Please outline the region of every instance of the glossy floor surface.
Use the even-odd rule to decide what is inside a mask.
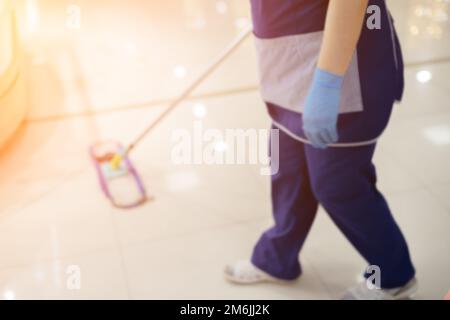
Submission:
[[[155,1],[83,0],[59,1],[21,1],[20,9],[24,40],[30,109],[26,123],[0,157],[0,299],[51,298],[162,299],[167,298],[244,299],[336,299],[354,282],[366,264],[338,231],[322,209],[302,253],[305,274],[292,285],[261,285],[253,287],[240,287],[229,284],[222,277],[223,266],[228,262],[248,257],[258,236],[271,222],[268,178],[261,175],[259,165],[176,165],[172,160],[172,133],[177,129],[191,130],[200,120],[205,128],[268,129],[269,121],[257,90],[257,74],[253,44],[250,39],[169,118],[158,127],[131,155],[155,200],[133,211],[114,210],[101,193],[86,149],[91,143],[106,139],[116,139],[126,142],[163,110],[165,103],[183,89],[223,47],[249,23],[248,1],[174,0]],[[395,110],[391,124],[380,142],[375,161],[378,166],[379,184],[408,240],[420,283],[419,299],[442,299],[450,288],[450,47],[449,2],[434,0],[390,0],[390,4],[403,45],[407,65],[405,99]],[[218,152],[228,152],[222,145]]]

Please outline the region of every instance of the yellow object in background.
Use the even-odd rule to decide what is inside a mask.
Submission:
[[[123,156],[118,153],[116,153],[112,159],[111,158],[110,165],[113,170],[117,170],[119,169],[121,164],[123,160]]]

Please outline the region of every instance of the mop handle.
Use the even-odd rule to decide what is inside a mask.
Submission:
[[[252,32],[252,28],[248,28],[248,29],[241,33],[214,61],[211,65],[207,67],[203,73],[198,76],[180,95],[169,104],[165,111],[160,114],[154,122],[146,128],[137,136],[133,142],[129,144],[125,151],[125,156],[140,143],[147,135],[184,100],[213,72],[237,49]]]

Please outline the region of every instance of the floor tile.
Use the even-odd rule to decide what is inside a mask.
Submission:
[[[0,268],[0,299],[16,299],[20,300],[37,299],[56,299],[60,300],[79,299],[125,299],[129,298],[126,278],[125,278],[121,257],[117,250],[109,250],[96,252],[88,255],[74,256],[63,259],[53,260],[22,267],[10,268]]]
[[[125,247],[124,252],[125,260],[132,298],[155,299],[163,298],[170,299],[248,299],[252,300],[261,299],[328,299],[328,294],[315,274],[311,273],[297,282],[285,286],[269,285],[247,286],[238,286],[227,283],[222,274],[225,264],[240,259],[247,258],[257,234],[243,225],[237,225],[232,227],[210,230],[191,236],[147,243],[140,245]]]

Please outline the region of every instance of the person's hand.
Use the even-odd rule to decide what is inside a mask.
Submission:
[[[338,139],[337,125],[343,77],[322,70],[317,67],[310,90],[306,99],[303,117],[303,129],[306,136],[310,143],[316,148],[325,149],[330,144],[336,143]]]

